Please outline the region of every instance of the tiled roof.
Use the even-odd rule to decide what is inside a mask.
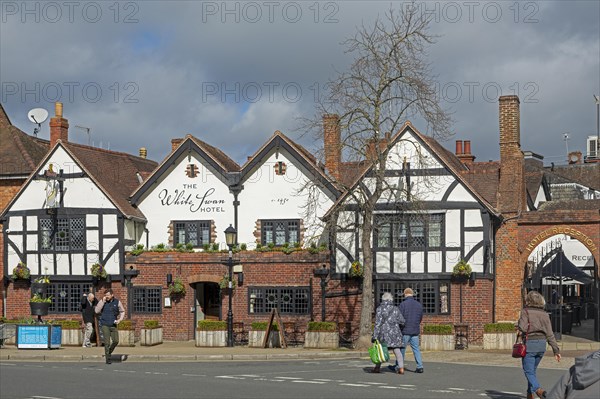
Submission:
[[[539,209],[541,211],[558,211],[563,210],[567,211],[574,210],[600,210],[600,199],[592,200],[577,199],[573,200],[549,201],[540,204]]]
[[[491,205],[495,208],[497,207],[497,195],[499,183],[499,176],[500,164],[496,160],[491,162],[475,162],[469,165],[469,170],[465,170],[461,171],[461,176]]]
[[[130,195],[140,184],[137,174],[139,173],[142,177],[147,176],[157,167],[157,162],[129,154],[67,142],[62,144],[76,159],[91,177],[109,197],[121,212],[128,217],[146,218],[141,211],[130,204],[128,200]]]
[[[236,172],[240,171],[240,166],[223,152],[217,148],[191,135],[186,136],[193,140],[193,141],[218,163],[222,166],[225,171],[230,172]]]
[[[370,166],[368,162],[363,160],[364,161],[348,162],[342,162],[340,165],[340,179],[342,184],[346,187],[351,187],[356,181]]]
[[[12,125],[1,105],[0,106],[0,176],[28,176],[34,170],[36,166],[45,156],[49,148],[49,142],[29,135]]]
[[[586,187],[592,188],[596,190],[600,190],[600,163],[590,163],[588,164],[579,164],[555,166],[552,168],[545,168],[546,172],[552,173],[553,177],[552,183],[563,183],[572,182],[580,184]]]

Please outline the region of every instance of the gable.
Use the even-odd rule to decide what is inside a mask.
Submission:
[[[115,209],[116,207],[100,188],[85,174],[81,165],[59,144],[31,176],[7,210],[7,212],[24,210],[43,209],[46,203],[46,192],[51,189],[51,182],[42,178],[45,171],[49,170],[51,165],[54,172],[58,174],[62,168],[65,179],[63,185],[63,207],[68,208],[88,208]]]

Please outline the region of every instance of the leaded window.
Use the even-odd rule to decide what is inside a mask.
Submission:
[[[161,313],[161,307],[162,287],[133,287],[132,304],[132,309],[133,313]]]
[[[80,307],[83,296],[87,295],[92,287],[92,283],[51,283],[47,291],[47,295],[52,298],[51,305],[49,309],[49,313],[80,313]]]
[[[309,287],[250,287],[248,292],[249,298],[249,314],[270,313],[272,309],[277,308],[281,314],[308,314],[310,305],[310,291]]]
[[[211,225],[210,221],[174,221],[174,241],[173,245],[190,243],[196,248],[201,247],[205,244],[210,243],[210,229]]]
[[[273,244],[277,246],[280,246],[286,243],[293,244],[300,242],[299,235],[299,220],[261,220],[262,240],[263,245]]]
[[[39,219],[40,243],[41,250],[64,252],[75,251],[83,251],[86,245],[85,219],[81,217],[75,218],[61,218],[55,219],[47,218]]]
[[[378,304],[381,296],[384,292],[389,292],[393,295],[395,304],[399,306],[403,299],[403,292],[405,288],[411,288],[414,292],[414,298],[422,304],[424,313],[429,314],[450,314],[450,283],[437,280],[427,280],[425,281],[403,281],[399,282],[391,281],[378,281],[377,288],[378,293],[377,298]]]
[[[438,248],[444,245],[443,232],[444,214],[379,214],[375,216],[374,235],[376,249],[413,249]]]

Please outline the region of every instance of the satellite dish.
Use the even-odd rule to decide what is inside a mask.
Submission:
[[[36,124],[39,126],[35,128],[34,129],[34,136],[37,137],[37,135],[40,129],[42,123],[45,122],[48,116],[48,111],[42,108],[34,108],[28,112],[28,117],[31,122]]]
[[[34,123],[39,125],[43,123],[47,119],[48,115],[48,111],[42,108],[37,108],[30,110],[28,113],[28,117],[30,121]]]

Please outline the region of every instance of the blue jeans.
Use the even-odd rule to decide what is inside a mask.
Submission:
[[[522,367],[528,383],[527,393],[534,393],[540,386],[536,374],[537,368],[545,353],[546,347],[546,340],[527,340],[527,352],[524,358],[522,358]]]
[[[422,359],[420,350],[419,345],[419,335],[403,335],[403,346],[401,349],[403,359],[406,360],[405,353],[407,345],[410,344],[415,358],[417,369],[422,369],[423,367]]]

